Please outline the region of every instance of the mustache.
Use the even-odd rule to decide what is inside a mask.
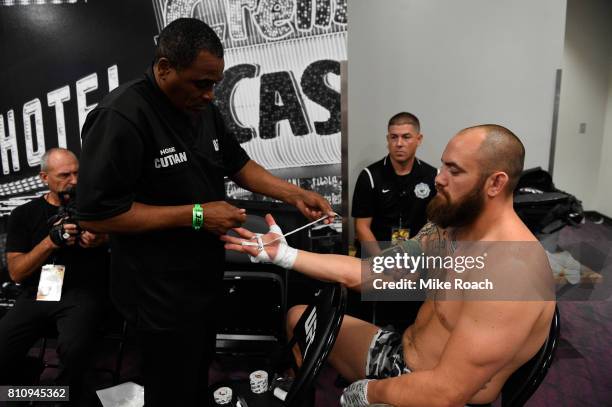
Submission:
[[[447,191],[443,189],[443,188],[436,185],[436,188],[437,194],[442,195],[448,201],[450,201],[450,196]]]

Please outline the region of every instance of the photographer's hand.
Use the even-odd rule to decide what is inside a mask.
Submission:
[[[75,244],[77,238],[79,233],[79,229],[77,225],[70,223],[61,224],[61,221],[57,221],[52,227],[49,233],[50,240],[56,250],[61,247],[71,246]]]
[[[81,235],[79,241],[79,245],[84,248],[94,248],[100,246],[108,241],[108,235],[103,233],[98,233],[98,234],[87,231],[84,231]]]
[[[68,246],[72,246],[76,244],[78,237],[78,236],[80,232],[78,226],[75,224],[70,223],[66,223],[63,225],[64,235],[65,245]],[[66,234],[70,235],[68,236],[70,237],[66,238]]]

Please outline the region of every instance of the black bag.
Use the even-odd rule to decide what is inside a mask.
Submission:
[[[540,233],[547,234],[552,233],[568,225],[579,225],[584,217],[583,209],[580,201],[575,196],[555,188],[551,175],[539,167],[523,171],[514,193],[514,207],[518,215],[533,233]]]

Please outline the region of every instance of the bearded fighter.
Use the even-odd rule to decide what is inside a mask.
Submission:
[[[446,300],[437,293],[430,295],[420,308],[416,321],[402,333],[387,331],[367,322],[346,315],[329,359],[335,369],[352,384],[343,391],[341,406],[359,407],[374,404],[386,404],[398,407],[425,406],[459,406],[490,403],[496,399],[509,376],[537,353],[547,338],[555,307],[554,296],[535,298],[521,292],[519,283],[515,300],[498,301],[494,298],[476,301],[458,299]],[[480,125],[462,130],[451,139],[443,152],[440,171],[435,180],[437,194],[427,207],[429,223],[408,243],[419,246],[454,247],[455,242],[468,241],[491,245],[493,241],[504,244],[523,243],[535,248],[534,253],[512,253],[496,262],[491,261],[492,269],[503,269],[509,283],[521,280],[526,288],[532,285],[528,279],[552,276],[545,254],[539,243],[514,211],[512,196],[523,167],[525,151],[522,143],[510,130],[498,125]],[[256,237],[265,244],[283,233],[268,214],[269,233],[259,237],[242,228],[235,229],[240,237],[223,236],[226,247],[294,270],[316,279],[341,283],[350,288],[360,290],[364,285],[361,259],[331,254],[317,254],[292,248],[282,239],[267,245],[244,245]],[[288,312],[288,331],[291,332],[306,307],[297,305]]]

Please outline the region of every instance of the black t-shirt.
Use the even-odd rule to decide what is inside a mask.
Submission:
[[[367,167],[360,173],[354,191],[352,205],[352,216],[356,218],[372,218],[371,230],[378,241],[390,241],[393,227],[409,228],[411,238],[426,224],[426,209],[427,205],[436,193],[434,181],[437,172],[435,168],[421,160],[415,158],[412,170],[408,175],[398,176],[394,171],[390,158],[387,156],[381,160],[374,163]]]
[[[53,263],[66,266],[62,292],[77,288],[87,290],[97,294],[103,294],[107,292],[109,258],[108,253],[108,247],[104,245],[96,248],[82,248],[78,244],[69,247],[57,249],[47,258],[43,264]],[[28,253],[48,235],[50,228],[48,220],[57,213],[59,208],[48,203],[44,198],[40,197],[14,209],[9,218],[7,233],[6,252]],[[39,281],[40,269],[23,281],[22,285],[30,295],[34,294]]]
[[[212,104],[195,119],[176,109],[158,87],[150,67],[144,77],[121,86],[109,94],[88,116],[83,128],[83,144],[77,200],[78,218],[85,220],[100,220],[116,216],[129,210],[133,202],[155,205],[180,205],[225,200],[224,176],[236,174],[250,158],[226,128],[217,108]],[[136,234],[118,234],[111,236],[112,259],[111,294],[115,302],[128,318],[136,320],[139,327],[147,329],[170,329],[181,323],[200,317],[216,296],[223,272],[224,250],[218,237],[204,230],[197,231],[187,227]]]

